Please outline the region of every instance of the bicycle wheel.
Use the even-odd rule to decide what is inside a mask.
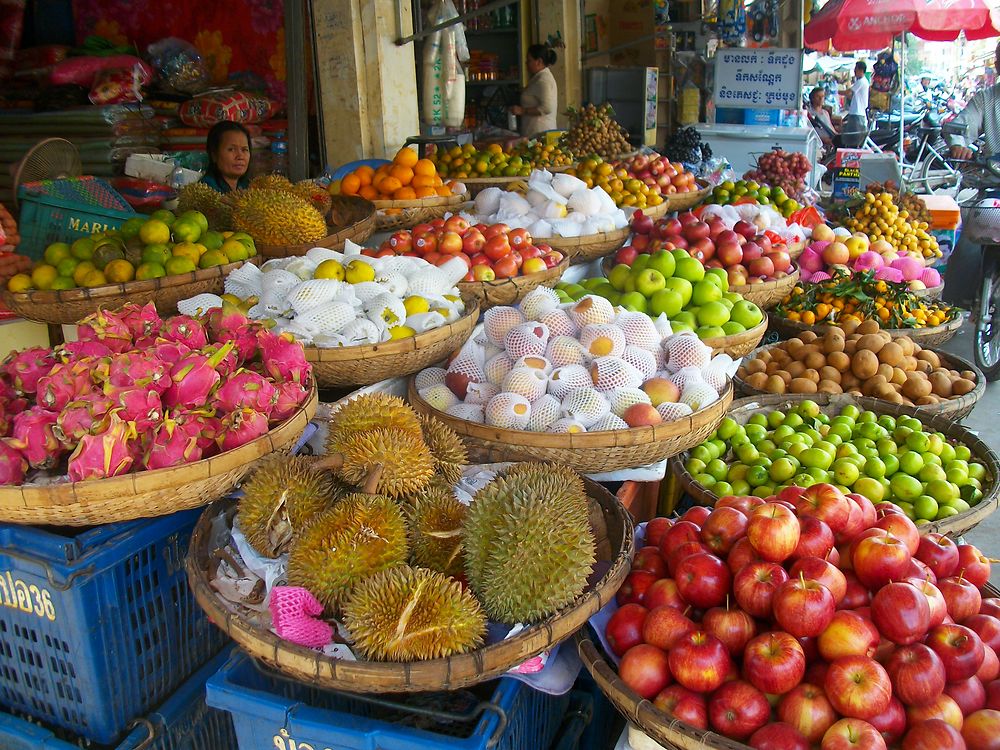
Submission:
[[[992,252],[984,251],[982,287],[975,312],[974,353],[976,363],[984,373],[988,381],[992,382],[1000,378],[1000,263],[995,248]]]
[[[955,197],[961,189],[962,179],[961,171],[950,166],[944,159],[940,158],[938,152],[931,150],[927,154],[920,169],[920,182],[927,193],[937,193],[949,195]]]

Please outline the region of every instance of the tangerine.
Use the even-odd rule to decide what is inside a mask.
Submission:
[[[393,200],[412,200],[417,197],[413,188],[405,186],[393,192]]]
[[[377,190],[371,185],[363,185],[359,191],[359,195],[364,198],[368,200],[376,200],[379,198],[379,194]]]
[[[354,174],[359,178],[361,185],[371,185],[376,171],[370,165],[362,165],[355,170]]]
[[[411,187],[415,189],[433,187],[434,183],[433,177],[420,174],[416,174],[411,183]]]
[[[433,197],[437,195],[437,192],[434,187],[430,186],[424,187],[416,187],[415,192],[416,198],[422,198]]]
[[[344,195],[357,195],[362,184],[359,176],[355,173],[350,173],[343,178],[340,185],[340,193]]]
[[[379,192],[385,195],[392,195],[403,186],[401,181],[396,176],[386,176],[375,186]]]
[[[452,192],[450,188],[446,186],[441,186],[436,189],[437,195],[443,197],[452,197]]]
[[[419,157],[416,151],[407,147],[403,147],[398,151],[393,160],[393,162],[397,165],[408,167],[413,167],[419,159]]]
[[[415,175],[430,177],[437,173],[433,162],[430,160],[425,158],[417,161],[413,167]]]
[[[403,187],[410,185],[414,178],[414,170],[407,166],[395,165],[390,172],[391,176],[397,178]]]

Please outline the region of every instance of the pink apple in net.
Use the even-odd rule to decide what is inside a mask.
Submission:
[[[884,259],[879,253],[872,251],[868,251],[863,253],[854,260],[854,269],[861,272],[871,270],[877,270],[884,266]]]
[[[798,259],[799,266],[803,273],[808,271],[810,273],[822,270],[824,266],[821,251],[816,249],[816,245],[821,243],[815,243],[804,250]]]
[[[902,283],[903,279],[902,273],[899,269],[893,268],[890,266],[884,266],[876,270],[876,278],[882,280],[894,283]]]
[[[943,283],[940,273],[935,268],[924,268],[921,274],[920,279],[924,284],[926,288],[933,288],[939,286]]]
[[[653,407],[658,406],[663,403],[674,403],[679,401],[681,395],[678,386],[666,378],[655,377],[646,381],[641,387],[644,392],[649,396]]]
[[[812,274],[810,281],[813,283],[817,283],[828,280],[831,278],[830,274],[822,271]]]
[[[910,256],[906,256],[892,261],[890,265],[901,272],[904,281],[909,282],[920,278],[924,268],[923,264],[915,258]]]

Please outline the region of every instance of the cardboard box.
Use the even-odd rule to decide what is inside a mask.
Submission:
[[[164,184],[170,185],[170,177],[177,166],[171,158],[156,154],[133,154],[126,159],[125,174],[132,177],[150,180]],[[185,185],[197,181],[202,177],[202,173],[195,170],[181,168],[181,183]]]
[[[834,167],[859,167],[861,155],[864,154],[873,153],[868,149],[846,148],[838,148],[836,154]]]

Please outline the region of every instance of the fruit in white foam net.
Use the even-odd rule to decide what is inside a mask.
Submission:
[[[614,317],[614,308],[607,299],[594,295],[589,295],[584,297],[569,309],[570,318],[581,328],[589,324],[602,324],[609,323]]]
[[[499,346],[503,346],[507,334],[510,329],[524,322],[526,317],[516,308],[503,306],[491,308],[485,311],[483,322],[484,331],[490,340]]]
[[[527,322],[513,327],[507,332],[504,342],[505,351],[515,360],[528,355],[544,356],[549,337],[548,327],[538,322]]]
[[[556,420],[560,418],[561,410],[561,401],[551,394],[544,394],[536,400],[531,403],[531,413],[527,427],[528,430],[538,432],[547,430]]]
[[[542,370],[526,367],[514,367],[505,377],[501,386],[501,391],[515,393],[524,397],[530,402],[535,400],[545,393],[548,385],[548,378]]]
[[[560,400],[573,390],[592,386],[592,379],[587,369],[581,365],[568,365],[564,367],[557,368],[550,374],[548,389],[550,393]]]
[[[500,428],[522,430],[526,428],[530,415],[530,402],[522,396],[512,393],[498,393],[486,406],[484,411],[485,423]]]
[[[621,329],[609,324],[592,324],[584,327],[580,333],[580,343],[591,357],[614,356],[621,356],[626,346],[625,336]]]
[[[588,428],[595,423],[610,413],[610,404],[603,394],[593,389],[581,388],[573,391],[563,398],[561,405],[562,416],[575,419]]]

